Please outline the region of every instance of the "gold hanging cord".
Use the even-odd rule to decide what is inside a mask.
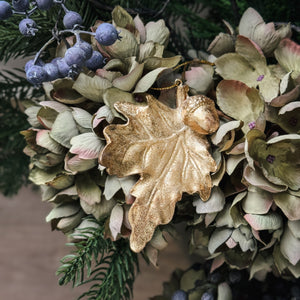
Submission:
[[[210,65],[211,66],[215,66],[215,64],[211,62],[205,60],[195,59],[194,60],[185,62],[181,64],[180,64],[173,68],[173,72],[174,71],[182,67],[184,67],[182,75],[182,79],[176,79],[174,84],[170,86],[166,87],[158,88],[151,87],[152,90],[160,90],[160,91],[164,90],[168,90],[178,86],[182,83],[185,77],[185,73],[187,66],[193,63],[204,64]]]

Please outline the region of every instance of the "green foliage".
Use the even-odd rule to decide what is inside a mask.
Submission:
[[[104,300],[130,299],[132,295],[132,289],[135,277],[136,269],[138,272],[138,262],[137,255],[130,250],[129,244],[128,240],[122,239],[115,242],[104,238],[103,234],[104,228],[104,224],[92,219],[88,219],[95,222],[100,226],[98,228],[92,227],[83,229],[80,234],[76,234],[76,237],[80,236],[85,240],[67,244],[76,248],[73,253],[66,256],[60,261],[64,264],[57,270],[57,275],[61,275],[58,284],[63,285],[72,282],[73,286],[77,286],[89,283],[93,284],[89,290],[80,296],[79,300],[88,297],[87,299]]]
[[[25,146],[25,141],[19,132],[29,127],[26,117],[22,110],[21,100],[31,98],[37,96],[40,92],[29,86],[27,81],[22,76],[18,75],[18,70],[14,70],[13,72],[7,71],[0,71],[0,113],[1,117],[0,128],[0,176],[1,180],[0,185],[0,192],[7,196],[10,196],[17,193],[18,189],[27,182],[28,166],[29,160],[22,151]]]

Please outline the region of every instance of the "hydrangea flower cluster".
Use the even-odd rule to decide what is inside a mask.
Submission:
[[[145,131],[148,137],[154,136],[147,126],[153,125],[163,137],[167,128],[179,125],[166,117],[178,103],[174,82],[180,78],[190,96],[202,94],[210,97],[215,102],[220,120],[220,126],[216,132],[196,132],[199,137],[210,133],[209,142],[205,141],[196,149],[199,153],[210,146],[216,171],[211,174],[211,182],[204,177],[203,182],[194,182],[195,172],[176,170],[176,175],[166,172],[164,177],[177,178],[172,184],[176,186],[181,171],[190,175],[191,186],[208,184],[211,191],[209,199],[203,199],[197,194],[185,195],[177,205],[171,223],[185,221],[191,233],[190,246],[191,251],[212,262],[211,272],[227,264],[230,268],[249,271],[250,277],[262,280],[271,272],[286,278],[300,277],[300,160],[299,112],[300,78],[300,46],[291,40],[291,30],[289,24],[276,29],[273,23],[266,24],[256,11],[250,7],[243,15],[237,32],[226,22],[230,34],[219,34],[209,47],[210,55],[194,50],[189,52],[194,59],[187,70],[181,74],[176,67],[182,56],[164,56],[169,36],[169,31],[162,20],[144,25],[138,15],[133,19],[122,7],[116,7],[112,13],[112,23],[96,22],[91,33],[83,32],[76,28],[79,19],[72,13],[73,25],[64,20],[66,29],[61,34],[70,33],[74,35],[66,38],[69,48],[63,42],[57,46],[55,59],[45,64],[37,57],[27,65],[27,76],[33,84],[43,84],[46,96],[42,101],[28,101],[26,112],[32,128],[22,132],[28,144],[24,152],[31,157],[30,179],[43,189],[43,200],[53,204],[53,209],[47,217],[53,228],[69,234],[92,224],[86,224],[85,216],[91,215],[106,222],[106,236],[114,240],[131,235],[132,228],[128,214],[135,200],[133,187],[139,178],[135,175],[120,177],[111,175],[106,165],[102,165],[104,148],[117,134],[116,129],[128,130],[128,137],[132,133],[129,129],[134,125],[136,130],[131,143],[133,151],[120,160],[118,156],[124,147],[125,137],[119,144],[119,148],[110,157],[111,161],[122,161],[130,171],[137,169],[132,158],[133,153],[143,153],[145,160],[158,163],[160,158],[154,157],[142,147],[142,141],[137,140],[141,131]],[[156,266],[158,252],[167,246],[166,233],[174,234],[169,224],[161,223],[143,250],[151,262]],[[197,115],[187,104],[181,112],[184,117],[184,123],[195,129],[198,121],[208,121],[202,114]],[[153,118],[148,116],[150,110],[145,109],[149,96],[159,109]],[[185,143],[191,143],[191,138],[185,139],[180,137],[179,143],[174,143],[174,153]],[[191,288],[181,285],[177,297],[185,297]],[[187,153],[177,151],[176,162],[183,160]],[[136,110],[141,115],[145,115],[146,124],[136,118]],[[220,293],[227,293],[228,287],[220,282]],[[201,290],[196,297],[202,297],[207,291]],[[159,143],[162,155],[168,152]],[[207,64],[200,64],[203,58],[211,62]],[[164,216],[165,211],[161,209],[157,214]],[[157,126],[157,120],[162,120],[162,126]],[[191,164],[196,161],[195,156],[190,159]],[[201,110],[203,102],[199,101]]]

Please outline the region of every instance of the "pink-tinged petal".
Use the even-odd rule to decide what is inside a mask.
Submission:
[[[237,37],[235,49],[236,47],[236,52],[238,53],[248,61],[250,65],[254,67],[260,75],[265,73],[266,71],[266,60],[262,51],[260,47],[254,42],[248,38],[242,35],[240,35]]]
[[[291,35],[291,29],[289,24],[281,26],[278,30],[275,30],[274,23],[270,23],[266,24],[263,19],[257,11],[252,8],[248,8],[244,13],[240,21],[239,28],[239,34],[243,35],[247,37],[259,45],[259,46],[265,54],[266,56],[270,56],[279,43],[282,39]]]
[[[271,56],[278,45],[283,38],[290,37],[291,35],[291,29],[290,24],[284,25],[283,25],[277,30],[275,30],[275,26],[274,23],[267,23],[269,24],[262,23],[264,24],[259,24],[255,29],[253,33],[253,37],[251,39],[259,45],[265,54],[267,56]]]
[[[258,25],[264,23],[264,21],[260,14],[254,9],[250,7],[245,11],[240,20],[239,27],[239,34],[243,35],[250,38],[252,37],[253,32],[257,26]]]
[[[121,205],[118,204],[112,209],[109,221],[109,228],[114,241],[115,239],[116,241],[118,234],[120,234],[121,233],[121,229],[123,221],[123,218],[124,214],[123,209]]]
[[[235,48],[234,47],[234,38],[232,35],[225,33],[219,33],[211,43],[208,48],[207,51],[214,55],[214,56],[218,57],[226,53],[233,52],[234,52]]]
[[[276,58],[281,66],[288,72],[293,71],[292,74],[292,78],[295,79],[299,76],[300,72],[300,45],[299,45],[293,41],[287,38],[284,38],[279,44],[277,48],[274,53]]]
[[[280,109],[278,113],[279,115],[284,114],[287,112],[294,111],[292,110],[299,109],[300,107],[300,101],[296,101],[298,102],[291,102],[287,104]]]
[[[293,101],[299,98],[300,94],[300,85],[297,85],[295,88],[288,92],[273,99],[270,103],[271,106],[276,107],[281,107],[288,103]]]
[[[70,110],[71,109],[67,106],[61,103],[54,101],[42,101],[38,103],[40,104],[40,105],[44,107],[50,108],[54,110],[58,113],[61,113],[68,110],[69,112]]]
[[[234,240],[231,236],[226,242],[227,247],[230,248],[230,249],[235,247],[238,243],[234,241]]]
[[[36,139],[36,144],[56,154],[62,154],[65,152],[65,148],[64,148],[58,143],[53,139],[50,136],[50,131],[48,130],[40,130],[37,132]]]
[[[104,142],[95,134],[92,132],[88,132],[90,133],[84,133],[76,136],[72,138],[70,142],[71,144],[70,152],[74,154],[78,154],[80,159],[94,159],[98,158],[99,154],[104,146]]]
[[[225,261],[225,260],[223,256],[224,255],[220,255],[218,256],[215,258],[214,258],[211,266],[210,273],[214,272],[215,270],[221,266],[222,266]]]
[[[278,229],[282,227],[282,217],[278,214],[274,212],[269,212],[268,214],[264,215],[248,214],[244,215],[245,220],[250,224],[253,229],[258,230],[274,230]]]
[[[65,170],[73,174],[74,175],[80,172],[86,171],[95,167],[96,165],[97,167],[97,159],[82,159],[78,156],[80,155],[71,156],[70,153],[66,155],[65,160],[65,167],[64,165]]]
[[[105,69],[97,69],[95,73],[98,76],[108,80],[111,82],[115,79],[123,75],[122,74],[121,72],[109,71]]]
[[[140,18],[138,14],[133,20],[135,24],[135,26],[138,31],[140,35],[140,43],[143,44],[146,40],[146,30],[144,24]]]
[[[242,205],[243,210],[247,213],[252,214],[266,214],[270,209],[273,203],[273,194],[270,193],[261,189],[253,187],[250,188],[247,195],[243,200]]]
[[[258,90],[249,87],[245,84],[239,81],[231,80],[223,80],[218,84],[216,92],[217,98],[217,102],[222,111],[226,114],[238,120],[241,120],[245,123],[242,129],[245,133],[249,131],[248,123],[257,119],[260,114],[263,110],[264,104],[261,98],[260,98]]]
[[[243,177],[245,178],[247,182],[254,186],[258,187],[266,191],[268,191],[272,193],[276,193],[281,192],[287,190],[287,186],[281,186],[273,183],[267,180],[259,169],[252,169],[248,164],[244,169]]]
[[[196,93],[205,94],[212,88],[213,82],[213,69],[210,65],[205,67],[191,67],[191,70],[185,72],[186,83],[190,88],[194,89]]]

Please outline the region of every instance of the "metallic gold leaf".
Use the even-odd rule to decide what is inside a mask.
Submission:
[[[115,104],[116,109],[129,120],[125,125],[110,125],[105,128],[104,133],[107,144],[100,156],[100,164],[106,167],[109,174],[122,177],[134,174],[140,174],[140,178],[131,190],[131,194],[137,198],[131,207],[129,214],[129,220],[132,227],[130,242],[132,250],[139,253],[151,239],[157,225],[169,223],[173,216],[176,202],[180,200],[183,192],[191,194],[198,192],[204,201],[209,198],[212,186],[210,172],[216,171],[216,164],[208,151],[209,145],[204,135],[197,132],[187,125],[186,102],[191,111],[196,112],[198,108],[205,114],[211,114],[217,118],[212,100],[202,96],[200,102],[197,95],[183,100],[179,92],[179,105],[178,109],[172,109],[161,103],[151,96],[147,96],[148,105],[135,105],[127,102]],[[209,120],[213,121],[212,127],[219,119],[200,117],[198,113],[195,122],[204,122],[205,129]],[[201,123],[195,129],[202,128]],[[194,109],[192,110],[192,101],[194,101]]]

